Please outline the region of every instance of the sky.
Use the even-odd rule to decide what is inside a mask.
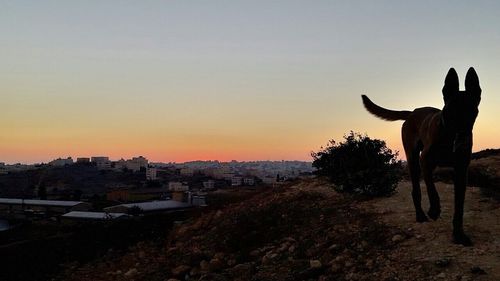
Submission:
[[[375,118],[362,107],[360,95],[365,93],[376,103],[390,109],[410,110],[424,106],[443,107],[441,91],[447,70],[453,66],[459,74],[462,89],[466,71],[471,66],[475,67],[483,90],[480,112],[474,130],[474,151],[498,147],[500,132],[497,128],[500,84],[500,1],[271,1],[267,0],[157,1],[0,1],[0,163],[29,163],[46,162],[59,157],[86,157],[103,155],[115,159],[143,155],[151,161],[178,162],[193,160],[311,160],[310,152],[318,150],[332,139],[339,140],[351,130],[387,141],[389,147],[403,154],[400,137],[401,121],[389,122]]]

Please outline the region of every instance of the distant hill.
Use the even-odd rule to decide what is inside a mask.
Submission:
[[[59,194],[65,199],[79,199],[74,197],[74,193],[89,197],[95,194],[101,194],[105,193],[107,188],[110,184],[117,185],[135,185],[139,186],[146,176],[140,173],[124,172],[120,172],[109,170],[98,170],[94,165],[82,165],[76,164],[61,167],[47,166],[43,166],[37,169],[11,173],[0,175],[0,197],[28,198],[36,196],[36,188],[43,185],[50,194]]]
[[[486,149],[481,151],[473,153],[472,155],[472,159],[474,160],[488,157],[492,156],[496,156],[500,155],[500,149]]]

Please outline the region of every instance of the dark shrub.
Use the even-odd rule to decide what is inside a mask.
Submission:
[[[312,165],[317,169],[316,174],[328,177],[334,184],[337,191],[371,196],[388,196],[394,193],[396,187],[402,176],[402,166],[401,161],[397,160],[397,152],[393,153],[386,145],[384,141],[376,139],[371,139],[367,136],[352,132],[344,137],[344,142],[337,143],[332,139],[326,148],[322,147],[320,151],[311,153],[314,161]]]

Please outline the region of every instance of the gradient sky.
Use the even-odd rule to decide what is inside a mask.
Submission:
[[[461,89],[468,66],[474,66],[480,78],[483,94],[479,117],[476,122],[474,151],[497,146],[500,132],[497,128],[500,99],[500,2],[495,1],[217,1],[0,1],[0,162],[13,163],[45,162],[55,158],[106,155],[114,159],[142,155],[153,161],[183,161],[200,159],[239,160],[310,160],[310,150],[317,150],[330,139],[340,140],[350,129],[386,140],[391,148],[401,151],[400,122],[384,122],[370,115],[362,107],[360,95],[366,94],[377,103],[390,109],[411,109],[423,106],[442,107],[441,89],[448,68],[455,67],[461,79]]]

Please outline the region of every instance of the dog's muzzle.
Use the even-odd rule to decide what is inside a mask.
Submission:
[[[471,152],[472,150],[472,132],[460,132],[455,135],[455,137],[453,147],[453,152]]]

